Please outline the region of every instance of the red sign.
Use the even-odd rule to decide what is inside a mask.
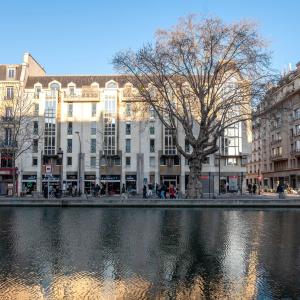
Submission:
[[[259,181],[260,180],[262,179],[262,176],[259,176],[257,177]]]

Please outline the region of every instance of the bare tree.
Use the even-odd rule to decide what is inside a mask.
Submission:
[[[16,189],[16,163],[23,153],[33,147],[33,151],[37,151],[38,143],[41,136],[41,132],[38,126],[38,111],[35,111],[34,100],[24,93],[21,87],[14,86],[9,96],[2,92],[3,97],[0,100],[0,141],[1,161],[7,166],[12,168],[13,172],[13,195],[15,195]]]
[[[198,23],[193,16],[183,19],[171,30],[161,30],[157,32],[155,45],[147,44],[136,52],[130,50],[117,53],[114,57],[113,62],[115,68],[124,74],[137,90],[140,101],[152,107],[163,124],[167,129],[171,130],[178,152],[188,159],[190,169],[187,196],[191,198],[197,198],[203,194],[200,179],[202,164],[207,155],[212,154],[219,150],[218,140],[224,129],[238,122],[242,122],[251,118],[251,108],[265,93],[267,83],[270,79],[270,55],[267,50],[265,42],[258,34],[255,24],[244,22],[228,24],[217,18],[202,18]],[[187,152],[183,145],[180,145],[177,138],[179,130],[183,130],[187,142],[192,148],[192,152]]]

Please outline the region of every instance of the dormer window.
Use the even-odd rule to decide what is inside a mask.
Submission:
[[[35,98],[38,99],[39,99],[39,98],[41,91],[41,86],[35,86]]]
[[[69,92],[70,96],[75,96],[75,87],[73,86],[69,86]]]
[[[8,71],[8,79],[15,79],[15,68],[9,68]]]

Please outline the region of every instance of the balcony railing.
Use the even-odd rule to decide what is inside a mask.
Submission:
[[[17,141],[5,140],[0,140],[0,148],[10,149],[17,148],[18,146],[18,145]]]
[[[9,123],[13,122],[13,117],[11,116],[2,116],[1,119],[2,122],[5,123]]]
[[[271,141],[271,145],[277,144],[278,143],[282,141],[281,137],[280,139],[276,139]]]
[[[91,101],[93,100],[98,101],[99,99],[99,92],[95,91],[85,91],[80,94],[69,94],[65,93],[64,96],[64,100],[67,101],[77,102],[78,101]]]

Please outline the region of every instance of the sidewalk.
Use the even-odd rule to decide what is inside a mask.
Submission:
[[[285,199],[279,199],[277,195],[243,195],[245,196],[231,195],[226,197],[211,199],[206,198],[198,199],[143,199],[139,197],[132,197],[127,199],[123,199],[120,197],[111,197],[97,198],[93,197],[87,198],[59,198],[61,199],[54,198],[50,199],[38,198],[9,198],[5,197],[0,199],[0,206],[45,206],[68,207],[150,207],[163,207],[167,208],[188,207],[198,207],[241,208],[279,208],[300,208],[300,197],[288,197]]]

